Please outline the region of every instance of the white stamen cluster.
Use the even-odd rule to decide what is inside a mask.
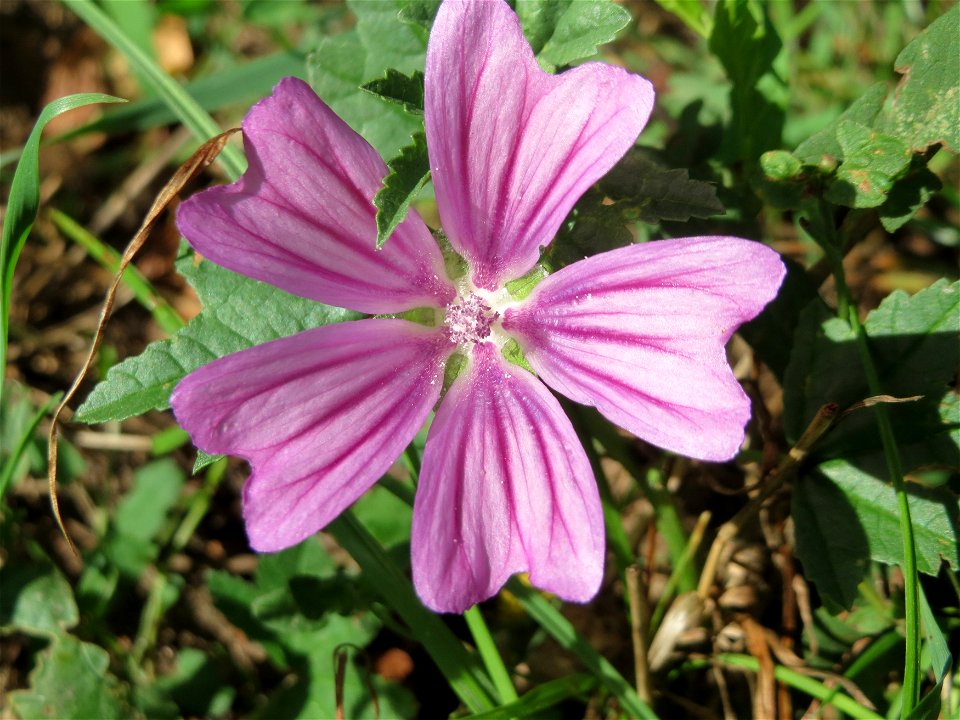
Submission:
[[[499,317],[499,313],[492,311],[488,304],[480,297],[472,293],[464,297],[460,297],[456,302],[449,304],[446,308],[444,323],[447,328],[451,342],[460,345],[470,345],[486,338],[490,335],[493,322]]]

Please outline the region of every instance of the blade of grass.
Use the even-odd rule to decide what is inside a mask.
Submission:
[[[19,463],[30,441],[43,418],[60,400],[62,393],[56,393],[47,400],[31,419],[0,471],[0,499],[3,498]]]
[[[649,625],[649,630],[651,637],[655,634],[675,594],[682,575],[691,564],[700,545],[711,516],[710,511],[706,511],[701,514],[686,546],[678,564],[674,567],[654,610]]]
[[[598,682],[594,677],[584,674],[575,674],[543,683],[531,689],[517,701],[471,716],[470,720],[509,720],[514,718],[535,717],[545,717],[544,711],[570,698],[585,696],[597,688]]]
[[[525,585],[516,578],[512,578],[507,584],[507,589],[515,595],[528,614],[550,635],[563,647],[577,657],[580,661],[618,700],[623,711],[631,718],[653,719],[657,717],[653,710],[641,700],[634,689],[612,665],[601,655],[577,632],[566,618],[536,591]]]
[[[475,643],[478,651],[499,695],[501,703],[514,703],[518,698],[512,679],[504,664],[478,606],[474,605],[463,614]]]
[[[0,242],[0,326],[0,368],[5,368],[9,327],[9,317],[14,271],[20,254],[36,218],[39,207],[39,147],[41,134],[51,119],[72,109],[95,103],[126,102],[122,99],[98,93],[83,93],[60,98],[49,103],[42,111],[25,145],[11,184]],[[0,383],[0,400],[4,390]]]
[[[492,688],[476,657],[470,655],[441,619],[423,606],[407,579],[378,542],[355,517],[351,511],[346,511],[327,527],[338,542],[370,576],[378,579],[374,587],[412,630],[446,678],[452,689],[471,712],[481,712],[495,708]]]
[[[236,66],[223,68],[213,75],[197,79],[184,85],[184,90],[207,112],[258,99],[268,94],[279,77],[296,76],[305,79],[305,55],[292,51],[281,51],[274,54],[252,60]],[[177,122],[178,117],[161,98],[151,97],[129,103],[115,110],[109,111],[90,123],[51,138],[42,144],[47,145],[66,141],[94,132],[103,132],[108,134],[136,132]],[[0,152],[0,170],[18,160],[23,150],[21,146]]]
[[[920,667],[920,638],[919,583],[915,542],[909,503],[905,485],[900,454],[886,406],[882,403],[873,406],[881,440],[889,480],[896,494],[904,558],[902,569],[904,577],[904,602],[906,645],[901,717],[909,717],[919,701]],[[848,323],[853,332],[871,397],[884,394],[872,356],[867,335],[846,281],[842,254],[839,249],[847,246],[846,238],[835,228],[831,212],[825,201],[821,201],[812,212],[815,221],[805,225],[807,231],[821,247],[830,266],[836,286],[838,317]]]
[[[625,439],[618,435],[616,430],[595,411],[582,411],[582,416],[591,434],[599,441],[609,456],[621,464],[640,486],[654,508],[657,531],[663,536],[674,568],[684,567],[679,572],[679,581],[681,593],[691,591],[697,588],[697,577],[696,568],[690,563],[683,564],[684,553],[688,543],[678,511],[670,494],[664,486],[662,480],[662,473],[657,469],[651,469],[647,472],[638,466],[632,456]]]
[[[780,665],[774,665],[774,677],[781,682],[822,702],[831,704],[841,711],[853,717],[868,720],[882,720],[883,716],[862,705],[848,695],[840,693],[818,681],[793,669]],[[749,655],[721,653],[713,656],[712,660],[698,661],[696,665],[705,666],[714,662],[759,673],[759,660]],[[690,663],[685,666],[690,667],[695,664]]]
[[[122,278],[124,283],[133,293],[137,301],[150,312],[157,323],[167,334],[173,334],[186,324],[174,308],[165,300],[134,265],[128,265],[124,270]],[[86,250],[91,257],[112,273],[116,273],[121,261],[121,253],[104,243],[63,212],[52,208],[50,217],[54,224],[63,234]]]
[[[64,4],[74,12],[108,43],[123,53],[131,63],[153,87],[160,97],[198,140],[205,141],[220,134],[222,130],[206,111],[188,94],[184,88],[165,72],[128,37],[116,23],[91,0],[63,0]],[[243,155],[237,148],[226,146],[218,160],[230,176],[235,180],[244,171],[246,164]]]

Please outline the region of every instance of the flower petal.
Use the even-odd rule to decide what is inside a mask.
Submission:
[[[420,306],[444,306],[453,296],[438,247],[417,213],[412,210],[381,251],[377,251],[374,198],[387,169],[373,148],[334,113],[302,80],[287,77],[276,86],[272,95],[256,104],[242,122],[249,168],[238,182],[196,194],[181,205],[177,221],[182,234],[202,255],[227,268],[306,298],[367,313],[397,312]]]
[[[179,423],[189,432],[197,446],[208,452],[238,455],[249,460],[254,470],[244,489],[244,515],[252,548],[270,552],[288,547],[321,529],[381,477],[417,432],[438,399],[443,380],[443,363],[452,348],[440,333],[402,320],[368,319],[314,329],[221,358],[188,375],[176,388],[170,400]]]
[[[546,383],[571,399],[595,407],[609,419],[652,444],[693,457],[708,460],[728,460],[738,451],[750,413],[750,403],[728,366],[724,345],[738,325],[754,317],[776,295],[785,271],[777,253],[756,242],[730,237],[704,237],[652,242],[611,251],[577,262],[546,278],[523,304],[505,312],[503,328],[517,337],[532,367]]]
[[[588,460],[573,429],[554,396],[528,372],[505,361],[492,343],[474,345],[471,362],[450,388],[435,417],[428,436],[414,509],[412,544],[413,577],[418,594],[427,606],[442,612],[460,612],[496,593],[512,573],[529,571],[531,583],[571,601],[587,601],[597,592],[603,574],[604,532],[599,495]]]
[[[540,247],[549,244],[576,200],[632,146],[652,110],[654,92],[649,81],[606,64],[588,63],[555,77],[541,70],[513,12],[502,0],[444,2],[434,21],[426,56],[425,119],[432,176],[443,227],[454,247],[470,261],[476,286],[491,290],[529,270],[537,260]]]

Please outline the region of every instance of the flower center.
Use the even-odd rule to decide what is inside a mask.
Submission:
[[[493,311],[484,299],[474,294],[470,293],[447,306],[444,323],[447,328],[451,342],[460,345],[476,343],[490,336],[492,323],[499,317],[499,313]]]

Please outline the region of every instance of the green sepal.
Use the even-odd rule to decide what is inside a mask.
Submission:
[[[527,360],[523,351],[520,345],[515,339],[511,338],[501,349],[502,356],[509,362],[522,368],[535,375],[536,373]]]
[[[538,284],[550,274],[545,267],[538,263],[527,273],[521,277],[511,281],[507,282],[505,286],[510,295],[514,300],[521,301],[527,298]]]
[[[441,398],[443,398],[456,379],[466,367],[468,363],[468,359],[466,355],[459,351],[457,351],[449,357],[445,366],[443,386],[441,393]]]
[[[455,282],[466,276],[469,270],[469,265],[465,259],[454,249],[446,235],[442,229],[435,229],[432,234],[440,249],[443,256],[446,273],[449,279]]]
[[[435,308],[429,307],[418,307],[401,313],[395,317],[428,327],[438,327],[442,322],[439,311]]]

